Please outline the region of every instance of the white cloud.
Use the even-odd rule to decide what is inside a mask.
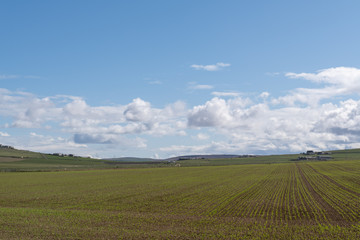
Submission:
[[[120,146],[135,148],[142,148],[146,147],[146,141],[137,135],[161,136],[170,135],[186,135],[186,116],[187,112],[185,103],[180,101],[168,105],[162,108],[153,108],[150,103],[138,98],[126,105],[112,106],[104,106],[94,107],[87,104],[85,100],[79,97],[69,96],[59,96],[40,98],[28,93],[20,92],[14,92],[4,89],[0,89],[0,116],[10,119],[10,124],[3,124],[11,128],[27,128],[31,129],[38,128],[44,131],[50,130],[72,135],[66,142],[60,141],[65,147],[70,141],[72,147],[79,147],[80,150],[90,144],[96,144]],[[30,132],[29,137],[38,139],[46,139],[46,141],[28,141],[43,150],[47,145],[50,149],[54,149],[53,140],[37,134],[34,132]],[[31,147],[31,144],[27,144],[23,141],[14,141],[12,145]],[[4,132],[1,136],[6,136]]]
[[[4,75],[0,75],[0,80],[3,79],[12,79],[19,78],[19,76],[17,75],[8,75],[2,74]]]
[[[206,134],[202,133],[198,133],[200,134],[197,134],[194,138],[198,140],[208,140],[210,137]]]
[[[168,147],[163,147],[159,149],[160,151],[165,152],[171,155],[172,156],[191,155],[200,154],[215,154],[213,153],[222,154],[236,153],[238,154],[242,152],[244,148],[245,147],[240,145],[222,141],[217,142],[213,141],[213,142],[207,144],[199,145],[172,145]]]
[[[265,75],[272,76],[277,76],[281,74],[278,72],[268,72],[264,74],[267,74]]]
[[[320,83],[325,84],[325,87],[319,88],[299,88],[294,90],[288,95],[273,100],[273,104],[282,104],[293,105],[297,103],[297,102],[301,103],[312,104],[312,105],[317,104],[320,100],[332,98],[336,96],[341,96],[353,94],[360,94],[360,69],[347,67],[338,67],[334,68],[325,69],[321,70],[316,73],[293,73],[289,72],[284,75],[290,78],[302,78],[316,83]]]
[[[26,76],[19,75],[15,75],[11,74],[13,75],[2,74],[1,76],[0,74],[0,80],[5,79],[15,79],[19,78],[32,79],[39,79],[42,77],[31,75],[24,75]]]
[[[269,97],[270,95],[270,93],[266,92],[262,92],[260,95],[261,98],[265,99]]]
[[[159,154],[156,153],[155,152],[151,158],[156,159],[160,159],[160,158]]]
[[[90,111],[89,107],[83,99],[79,98],[72,97],[72,101],[70,103],[66,104],[64,108],[63,109],[63,113],[66,115],[75,116],[73,115],[80,116],[85,116],[89,115]]]
[[[210,65],[199,65],[195,64],[191,65],[191,68],[194,68],[196,70],[215,71],[217,71],[221,70],[226,67],[229,67],[231,64],[219,62],[218,63]]]
[[[150,120],[154,115],[154,113],[152,110],[149,102],[146,102],[139,98],[135,99],[134,99],[132,103],[128,104],[126,109],[125,109],[124,113],[126,120],[130,121],[139,122],[141,121],[146,122]]]
[[[191,85],[190,87],[191,89],[200,90],[205,90],[212,89],[215,87],[211,85],[202,85],[198,84],[200,85]]]
[[[242,108],[246,106],[251,102],[247,99],[237,98],[235,99],[225,100],[221,98],[215,97],[203,105],[195,106],[190,112],[188,116],[188,125],[191,127],[217,127],[232,128],[237,127],[243,125],[239,118],[248,118],[249,115],[256,115],[256,111],[255,106],[251,108],[247,109]]]
[[[188,88],[194,90],[207,90],[215,88],[213,87],[215,86],[203,84],[198,84],[195,82],[189,82],[188,84]]]
[[[32,132],[31,131],[30,136],[34,137],[38,137],[42,138],[45,136],[41,135],[40,135],[34,132]]]
[[[162,82],[158,80],[154,80],[156,81],[152,81],[148,82],[149,84],[154,85],[158,85],[162,84]]]
[[[227,100],[217,97],[201,105],[193,107],[188,116],[188,125],[199,129],[215,131],[220,136],[225,137],[228,141],[214,142],[200,146],[175,145],[161,149],[175,152],[188,151],[192,153],[205,153],[216,152],[217,147],[228,153],[279,152],[300,152],[306,149],[340,149],[360,146],[360,101],[348,99],[337,104],[329,102],[314,104],[310,101],[324,99],[329,87],[325,86],[324,88],[314,89],[297,89],[286,96],[273,100],[288,102],[285,106],[274,108],[265,101],[271,95],[266,92],[259,95],[264,99],[264,103],[253,103],[240,98]],[[295,104],[299,99],[304,104]],[[287,106],[289,101],[293,101],[292,106]]]
[[[360,86],[360,69],[347,67],[338,67],[334,68],[331,68],[319,70],[317,73],[298,73],[300,74],[290,72],[285,75],[291,78],[303,78],[314,82],[323,83],[327,83],[332,85],[347,86],[352,86],[356,85],[357,87]]]
[[[7,133],[5,132],[1,132],[0,130],[0,137],[8,137],[11,136]]]
[[[93,150],[85,144],[79,144],[72,141],[73,140],[58,138],[54,138],[51,136],[43,136],[42,138],[38,137],[35,139],[24,139],[28,141],[19,142],[17,143],[16,148],[39,152],[48,153],[53,153],[57,152],[66,153],[70,153],[82,156],[90,156]]]
[[[216,92],[212,92],[212,95],[219,97],[236,97],[240,95],[240,93],[236,92],[220,92],[214,91]]]
[[[307,149],[339,149],[349,147],[360,147],[360,99],[350,99],[335,102],[334,96],[344,97],[360,93],[360,69],[340,67],[322,70],[316,73],[287,73],[289,78],[303,78],[316,83],[318,88],[300,88],[289,91],[287,95],[274,98],[267,91],[254,96],[255,101],[241,97],[235,92],[214,92],[215,97],[189,109],[184,102],[180,101],[161,107],[154,107],[150,102],[137,98],[125,105],[109,106],[91,106],[82,97],[66,96],[50,96],[41,98],[30,93],[22,92],[13,92],[6,89],[0,89],[0,114],[1,124],[8,127],[5,132],[0,132],[6,144],[31,150],[51,152],[63,150],[69,152],[94,155],[98,153],[92,150],[95,145],[100,153],[106,153],[110,148],[122,149],[147,149],[152,154],[160,150],[162,154],[223,153],[238,153],[301,152]],[[202,145],[192,144],[174,145],[171,141],[161,142],[162,136],[182,136]],[[151,150],[148,144],[149,138],[157,136],[156,142],[163,145]],[[15,128],[24,128],[24,137],[18,138],[11,132]]]
[[[43,77],[32,75],[27,75],[22,77],[25,77],[23,78],[30,79],[40,79]]]
[[[189,115],[188,120],[189,126],[200,127],[209,127],[225,125],[229,122],[231,122],[232,118],[231,114],[229,110],[229,106],[227,105],[225,100],[218,98],[213,98],[213,99],[205,103],[205,105],[195,106]]]
[[[74,143],[81,144],[116,144],[116,145],[121,147],[122,148],[134,147],[139,148],[144,148],[148,145],[146,145],[146,140],[143,139],[138,137],[134,138],[130,138],[115,134],[107,133],[109,134],[105,134],[101,133],[103,134],[75,134],[74,137]]]

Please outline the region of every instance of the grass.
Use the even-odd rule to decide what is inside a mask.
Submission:
[[[288,162],[293,159],[295,159],[299,156],[296,154],[289,154],[285,155],[274,155],[262,156],[258,156],[239,158],[235,158],[213,159],[207,159],[185,160],[181,160],[177,162],[182,166],[216,166],[233,165],[256,164],[267,164],[280,163],[284,163]]]
[[[0,220],[0,239],[220,239],[346,239],[358,239],[360,235],[360,149],[333,151],[333,161],[293,161],[298,155],[257,156],[248,158],[183,160],[176,163],[117,162],[75,157],[62,157],[12,149],[0,149]]]
[[[21,150],[0,148],[0,172],[13,172],[18,171],[22,172],[31,171],[53,171],[76,170],[105,169],[132,168],[147,168],[170,167],[179,166],[183,167],[204,166],[218,166],[235,165],[258,164],[264,164],[287,163],[297,158],[300,154],[274,155],[269,155],[239,158],[209,159],[185,160],[181,160],[174,163],[170,163],[166,161],[154,161],[152,162],[147,159],[131,158],[125,158],[120,161],[115,161],[77,157],[72,157],[68,156],[64,157]],[[354,160],[359,159],[360,153],[360,149],[352,149],[350,150],[333,151],[333,161]]]
[[[30,171],[55,171],[64,170],[87,169],[95,169],[108,168],[104,161],[94,159],[78,157],[74,157],[66,156],[64,157],[27,151],[14,149],[8,149],[0,148],[0,172],[12,172],[19,171],[17,172]]]
[[[137,157],[134,161],[113,161],[107,160],[86,158],[82,157],[64,156],[57,156],[50,154],[45,154],[21,150],[0,148],[0,172],[25,172],[50,171],[79,170],[102,169],[132,168],[165,167],[171,165],[166,162],[149,162],[149,160],[142,162]],[[131,160],[131,158],[126,159]]]
[[[47,172],[0,172],[0,239],[270,239],[359,239],[360,235],[360,159],[355,150],[347,153],[336,152],[334,161],[304,161],[297,162],[289,161],[293,156],[273,156],[245,159],[225,160],[208,160],[208,166],[192,167],[190,161],[187,167],[142,168]],[[59,159],[55,157],[46,160],[71,165],[75,163],[75,159]],[[91,159],[78,159],[80,165],[91,166]],[[29,158],[27,164],[44,164],[41,160]],[[206,164],[197,159],[193,164]],[[254,160],[255,164],[248,164],[249,160]],[[180,161],[181,165],[186,165],[186,161]]]

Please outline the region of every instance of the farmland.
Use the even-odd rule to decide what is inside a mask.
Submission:
[[[334,161],[302,161],[296,162],[286,161],[279,156],[279,163],[268,163],[275,161],[276,156],[255,160],[256,164],[219,165],[219,159],[209,166],[185,167],[161,167],[118,169],[108,169],[44,172],[0,172],[0,239],[164,239],[303,239],[357,239],[360,235],[360,162],[358,152],[334,152]]]

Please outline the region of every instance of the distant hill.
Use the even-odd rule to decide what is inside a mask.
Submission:
[[[8,146],[0,145],[0,172],[32,171],[55,171],[75,169],[92,169],[105,168],[109,167],[105,163],[105,161],[95,159],[80,157],[75,156],[71,154],[62,154],[58,153],[50,154],[45,154],[37,152],[33,152],[24,150],[19,150]]]
[[[129,157],[121,157],[119,158],[105,158],[101,160],[104,160],[109,161],[126,162],[149,162],[158,161],[162,159],[145,158]]]
[[[212,154],[208,155],[187,155],[174,157],[166,159],[166,160],[170,161],[189,160],[208,159],[218,159],[237,158],[252,157],[255,155],[239,155],[221,154]]]
[[[241,155],[219,154],[197,155],[186,155],[163,159],[128,157],[96,159],[75,156],[72,154],[64,154],[58,153],[48,154],[16,149],[10,146],[0,145],[0,172],[42,171],[54,171],[96,169],[125,168],[169,167],[217,166],[233,165],[246,164],[265,164],[293,162],[295,160],[300,161],[316,161],[320,160],[312,157],[304,158],[304,153],[292,154],[268,155]],[[337,150],[331,151],[331,158],[327,159],[319,159],[321,160],[337,161],[348,160],[360,160],[360,149],[348,149],[346,150]]]
[[[219,159],[238,158],[251,157],[255,155],[239,155],[219,154],[210,154],[208,155],[190,155],[178,156],[170,158],[164,159],[143,158],[131,157],[111,158],[106,158],[102,160],[112,161],[131,162],[146,162],[171,161],[188,160],[209,159]]]
[[[42,157],[41,153],[39,153],[23,150],[19,150],[9,146],[1,145],[0,143],[0,162],[4,162],[6,161],[1,161],[1,158],[9,158],[21,160],[28,158],[42,158]]]

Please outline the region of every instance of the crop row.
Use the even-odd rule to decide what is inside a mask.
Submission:
[[[221,216],[263,219],[269,221],[276,221],[285,222],[294,220],[301,221],[314,221],[319,223],[336,221],[340,223],[345,222],[355,222],[359,220],[359,205],[358,196],[353,192],[346,191],[344,187],[331,181],[325,176],[316,171],[310,166],[306,164],[290,164],[282,165],[278,165],[266,166],[266,174],[259,175],[257,179],[245,187],[240,183],[236,189],[236,178],[224,188],[216,187],[218,197],[207,199],[206,204],[209,208],[206,212],[211,215]]]
[[[150,232],[152,228],[158,227],[157,231],[171,231],[176,228],[178,232],[188,231],[195,236],[206,228],[210,234],[214,227],[221,238],[221,228],[229,232],[237,232],[239,222],[248,228],[252,226],[269,226],[268,231],[281,232],[284,226],[317,226],[315,231],[328,231],[327,228],[340,234],[342,230],[335,229],[327,226],[351,226],[352,234],[356,231],[360,217],[359,192],[360,164],[354,161],[350,162],[334,162],[240,165],[234,166],[139,169],[39,173],[0,173],[0,207],[1,224],[11,231],[23,221],[27,221],[35,226],[40,222],[44,225],[49,224],[56,228],[54,224],[68,221],[67,230],[73,226],[72,222],[77,222],[80,226],[74,226],[74,231],[80,231],[83,225],[100,229],[110,228],[112,232],[122,228],[121,235],[138,236],[137,229]],[[252,231],[244,228],[244,233]],[[171,234],[166,237],[172,238]]]
[[[354,191],[350,191],[334,180],[325,175],[318,172],[308,164],[303,164],[302,167],[305,176],[310,185],[314,192],[318,197],[318,201],[322,204],[323,208],[327,210],[327,216],[329,220],[336,221],[345,221],[355,222],[360,220],[359,211],[360,213],[359,197]]]

